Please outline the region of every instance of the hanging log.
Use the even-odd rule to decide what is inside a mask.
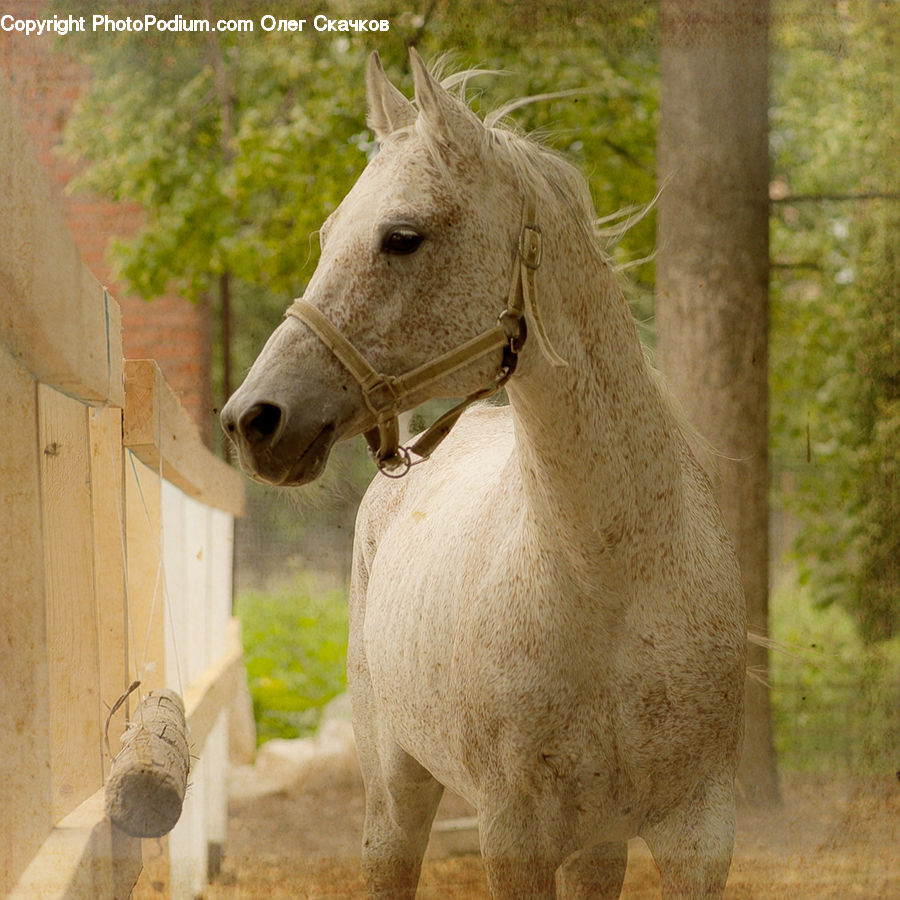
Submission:
[[[121,830],[134,837],[160,837],[172,829],[180,818],[190,767],[190,759],[184,705],[179,695],[169,690],[154,691],[139,707],[129,727],[122,736],[123,748],[115,758],[106,787],[106,810],[111,821]]]

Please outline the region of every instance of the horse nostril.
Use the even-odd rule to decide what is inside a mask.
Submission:
[[[248,408],[240,418],[237,427],[249,443],[256,445],[267,445],[273,443],[276,438],[283,420],[282,408],[274,404],[264,402],[255,404]],[[234,425],[225,424],[230,433],[234,431]]]

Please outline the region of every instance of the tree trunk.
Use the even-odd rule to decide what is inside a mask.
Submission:
[[[768,0],[661,0],[661,109],[658,143],[659,180],[663,189],[658,205],[657,308],[657,362],[692,421],[722,456],[714,487],[741,564],[751,631],[766,634],[768,614],[768,463],[767,442],[768,218],[767,71]],[[748,678],[744,750],[738,777],[738,796],[752,803],[776,802],[778,790],[768,690],[764,685],[768,657],[764,649],[751,644],[748,667],[755,677]]]

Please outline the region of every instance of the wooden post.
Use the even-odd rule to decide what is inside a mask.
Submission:
[[[170,690],[163,689],[150,695],[137,709],[128,730],[122,737],[123,747],[116,757],[106,788],[106,810],[112,822],[123,831],[135,837],[161,837],[173,828],[180,818],[190,767],[190,761],[184,705],[179,695]]]
[[[43,551],[41,532],[40,470],[35,445],[37,426],[36,384],[30,375],[0,345],[0,406],[5,412],[3,454],[4,477],[0,481],[0,567],[4,579],[3,612],[3,635],[0,639],[0,682],[4,690],[4,702],[0,706],[0,758],[3,762],[0,783],[0,821],[8,824],[0,830],[0,896],[6,896],[52,827],[50,749],[50,717]]]

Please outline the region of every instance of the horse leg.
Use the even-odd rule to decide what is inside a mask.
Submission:
[[[405,760],[393,759],[391,778],[370,780],[366,787],[366,810],[363,841],[363,870],[371,898],[414,898],[434,815],[444,788],[424,769],[398,749],[396,754],[405,756]]]
[[[732,859],[735,821],[734,790],[730,779],[703,785],[689,801],[641,832],[650,849],[660,873],[663,900],[694,900],[698,898],[722,898]]]
[[[433,819],[444,787],[425,769],[394,742],[388,733],[376,702],[362,637],[364,627],[368,574],[363,552],[365,523],[360,520],[357,527],[357,544],[350,590],[350,631],[348,649],[348,687],[353,713],[353,725],[359,761],[365,789],[365,813],[362,849],[362,866],[370,898],[414,898]]]
[[[567,854],[559,849],[551,839],[539,811],[530,803],[515,803],[501,810],[479,810],[479,827],[482,856],[492,900],[538,900],[555,898],[555,871]]]
[[[433,819],[444,788],[426,770],[396,745],[381,760],[379,767],[362,764],[366,793],[362,857],[363,870],[370,898],[414,898]]]
[[[384,726],[384,719],[378,714],[366,660],[357,641],[351,623],[351,639],[348,651],[348,684],[353,712],[353,723],[359,762],[365,789],[365,813],[362,849],[362,867],[370,898],[414,898],[433,819],[444,787],[423,767],[394,742]]]
[[[627,864],[627,842],[610,842],[597,845],[578,852],[569,858],[559,870],[557,874],[557,896],[566,900],[587,900],[592,897],[598,900],[614,900],[620,896]]]

